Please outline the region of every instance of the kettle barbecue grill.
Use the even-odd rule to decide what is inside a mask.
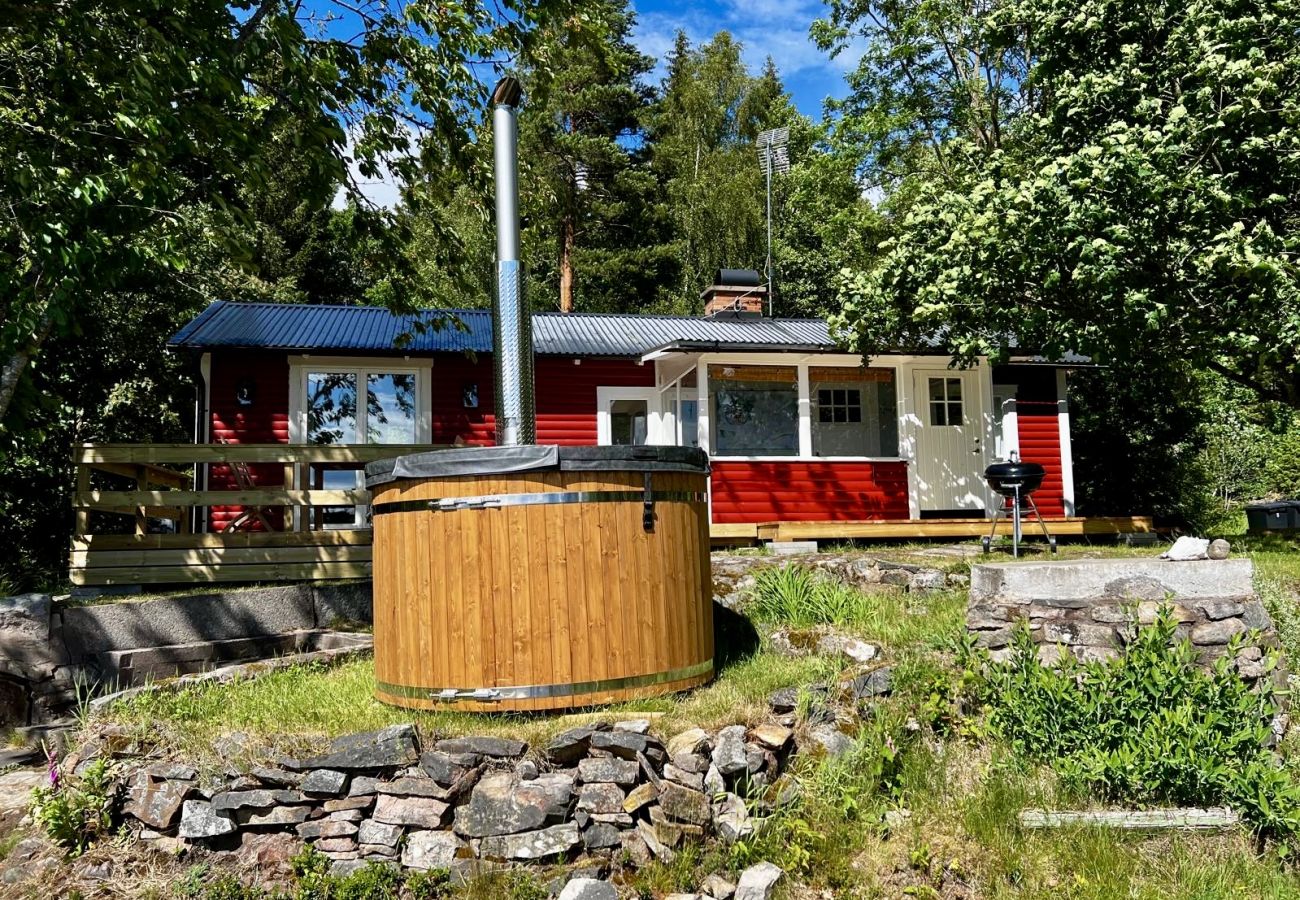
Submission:
[[[1045,467],[1036,463],[1021,461],[1013,451],[1010,460],[995,462],[986,468],[984,476],[990,487],[1001,496],[1002,502],[996,509],[990,533],[982,539],[982,548],[984,553],[988,554],[1000,520],[1009,513],[1012,523],[1013,556],[1018,557],[1019,544],[1022,538],[1022,510],[1028,508],[1037,520],[1053,554],[1057,551],[1056,539],[1049,531],[1031,495],[1041,487],[1046,475]]]

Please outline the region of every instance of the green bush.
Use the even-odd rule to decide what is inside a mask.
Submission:
[[[46,833],[50,840],[73,855],[80,855],[101,836],[110,832],[117,795],[116,783],[108,772],[106,760],[100,759],[91,763],[78,778],[61,778],[56,768],[51,768],[51,785],[36,788],[32,793],[31,812],[33,819]]]
[[[1139,629],[1125,653],[1109,661],[1082,664],[1066,658],[1056,670],[1041,665],[1027,628],[1017,629],[1012,657],[1006,663],[993,663],[986,653],[974,653],[967,659],[976,696],[988,707],[990,728],[1023,756],[1050,764],[1069,788],[1095,793],[1104,800],[1139,804],[1228,805],[1237,809],[1263,835],[1285,839],[1300,831],[1300,789],[1265,746],[1277,708],[1272,688],[1265,678],[1252,690],[1232,669],[1232,651],[1219,659],[1209,671],[1198,669],[1190,642],[1174,640],[1177,622],[1167,608],[1152,626]]]

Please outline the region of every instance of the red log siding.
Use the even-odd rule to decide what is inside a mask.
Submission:
[[[467,445],[486,446],[494,443],[494,379],[490,356],[481,356],[474,360],[459,354],[436,356],[431,372],[431,441],[436,444],[454,444],[459,440]],[[478,385],[478,408],[466,408],[463,404],[463,392],[466,385]]]
[[[212,359],[210,393],[210,442],[215,443],[223,440],[230,443],[287,443],[289,439],[288,393],[289,389],[289,367],[286,355],[243,352],[237,354],[214,354]],[[249,465],[250,475],[255,485],[280,486],[284,484],[283,465]],[[209,469],[208,488],[214,490],[236,489],[236,482],[229,467],[214,465]],[[218,531],[241,513],[242,507],[231,506],[210,508],[210,530]],[[255,384],[252,406],[240,406],[235,399],[236,385],[247,378]],[[276,526],[282,521],[281,511],[277,509],[267,518]],[[260,524],[254,521],[250,527],[260,531]]]
[[[907,466],[904,462],[824,462],[794,461],[784,462],[715,461],[711,472],[712,518],[715,523],[754,523],[784,521],[859,521],[909,518]]]
[[[577,366],[571,357],[538,357],[535,367],[538,442],[566,446],[593,445],[597,443],[597,388],[604,386],[654,386],[654,365],[641,365],[632,360],[583,358]],[[457,355],[436,359],[432,372],[432,439],[434,443],[450,444],[459,439],[470,445],[490,445],[494,442],[493,373],[490,359],[484,358],[474,361]],[[477,384],[479,401],[477,410],[463,407],[463,391],[466,384]]]
[[[1043,516],[1065,516],[1058,408],[1057,402],[1016,400],[1020,455],[1023,460],[1043,465],[1047,473],[1042,487],[1032,496]]]

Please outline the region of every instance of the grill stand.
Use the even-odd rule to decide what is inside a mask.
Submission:
[[[982,549],[985,554],[990,553],[992,541],[999,523],[1006,510],[1007,501],[1011,501],[1011,515],[1013,526],[1013,558],[1018,558],[1018,550],[1022,535],[1022,502],[1027,502],[1049,544],[1052,555],[1058,551],[1055,537],[1051,535],[1031,495],[1027,494],[1022,497],[1019,483],[1011,487],[1015,492],[1014,497],[1003,495],[1003,504],[996,508],[992,526],[989,535],[982,539]]]

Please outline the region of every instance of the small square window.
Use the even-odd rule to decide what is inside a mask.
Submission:
[[[959,377],[929,378],[928,390],[930,405],[930,425],[935,426],[962,426],[965,422],[962,395],[962,382]]]

